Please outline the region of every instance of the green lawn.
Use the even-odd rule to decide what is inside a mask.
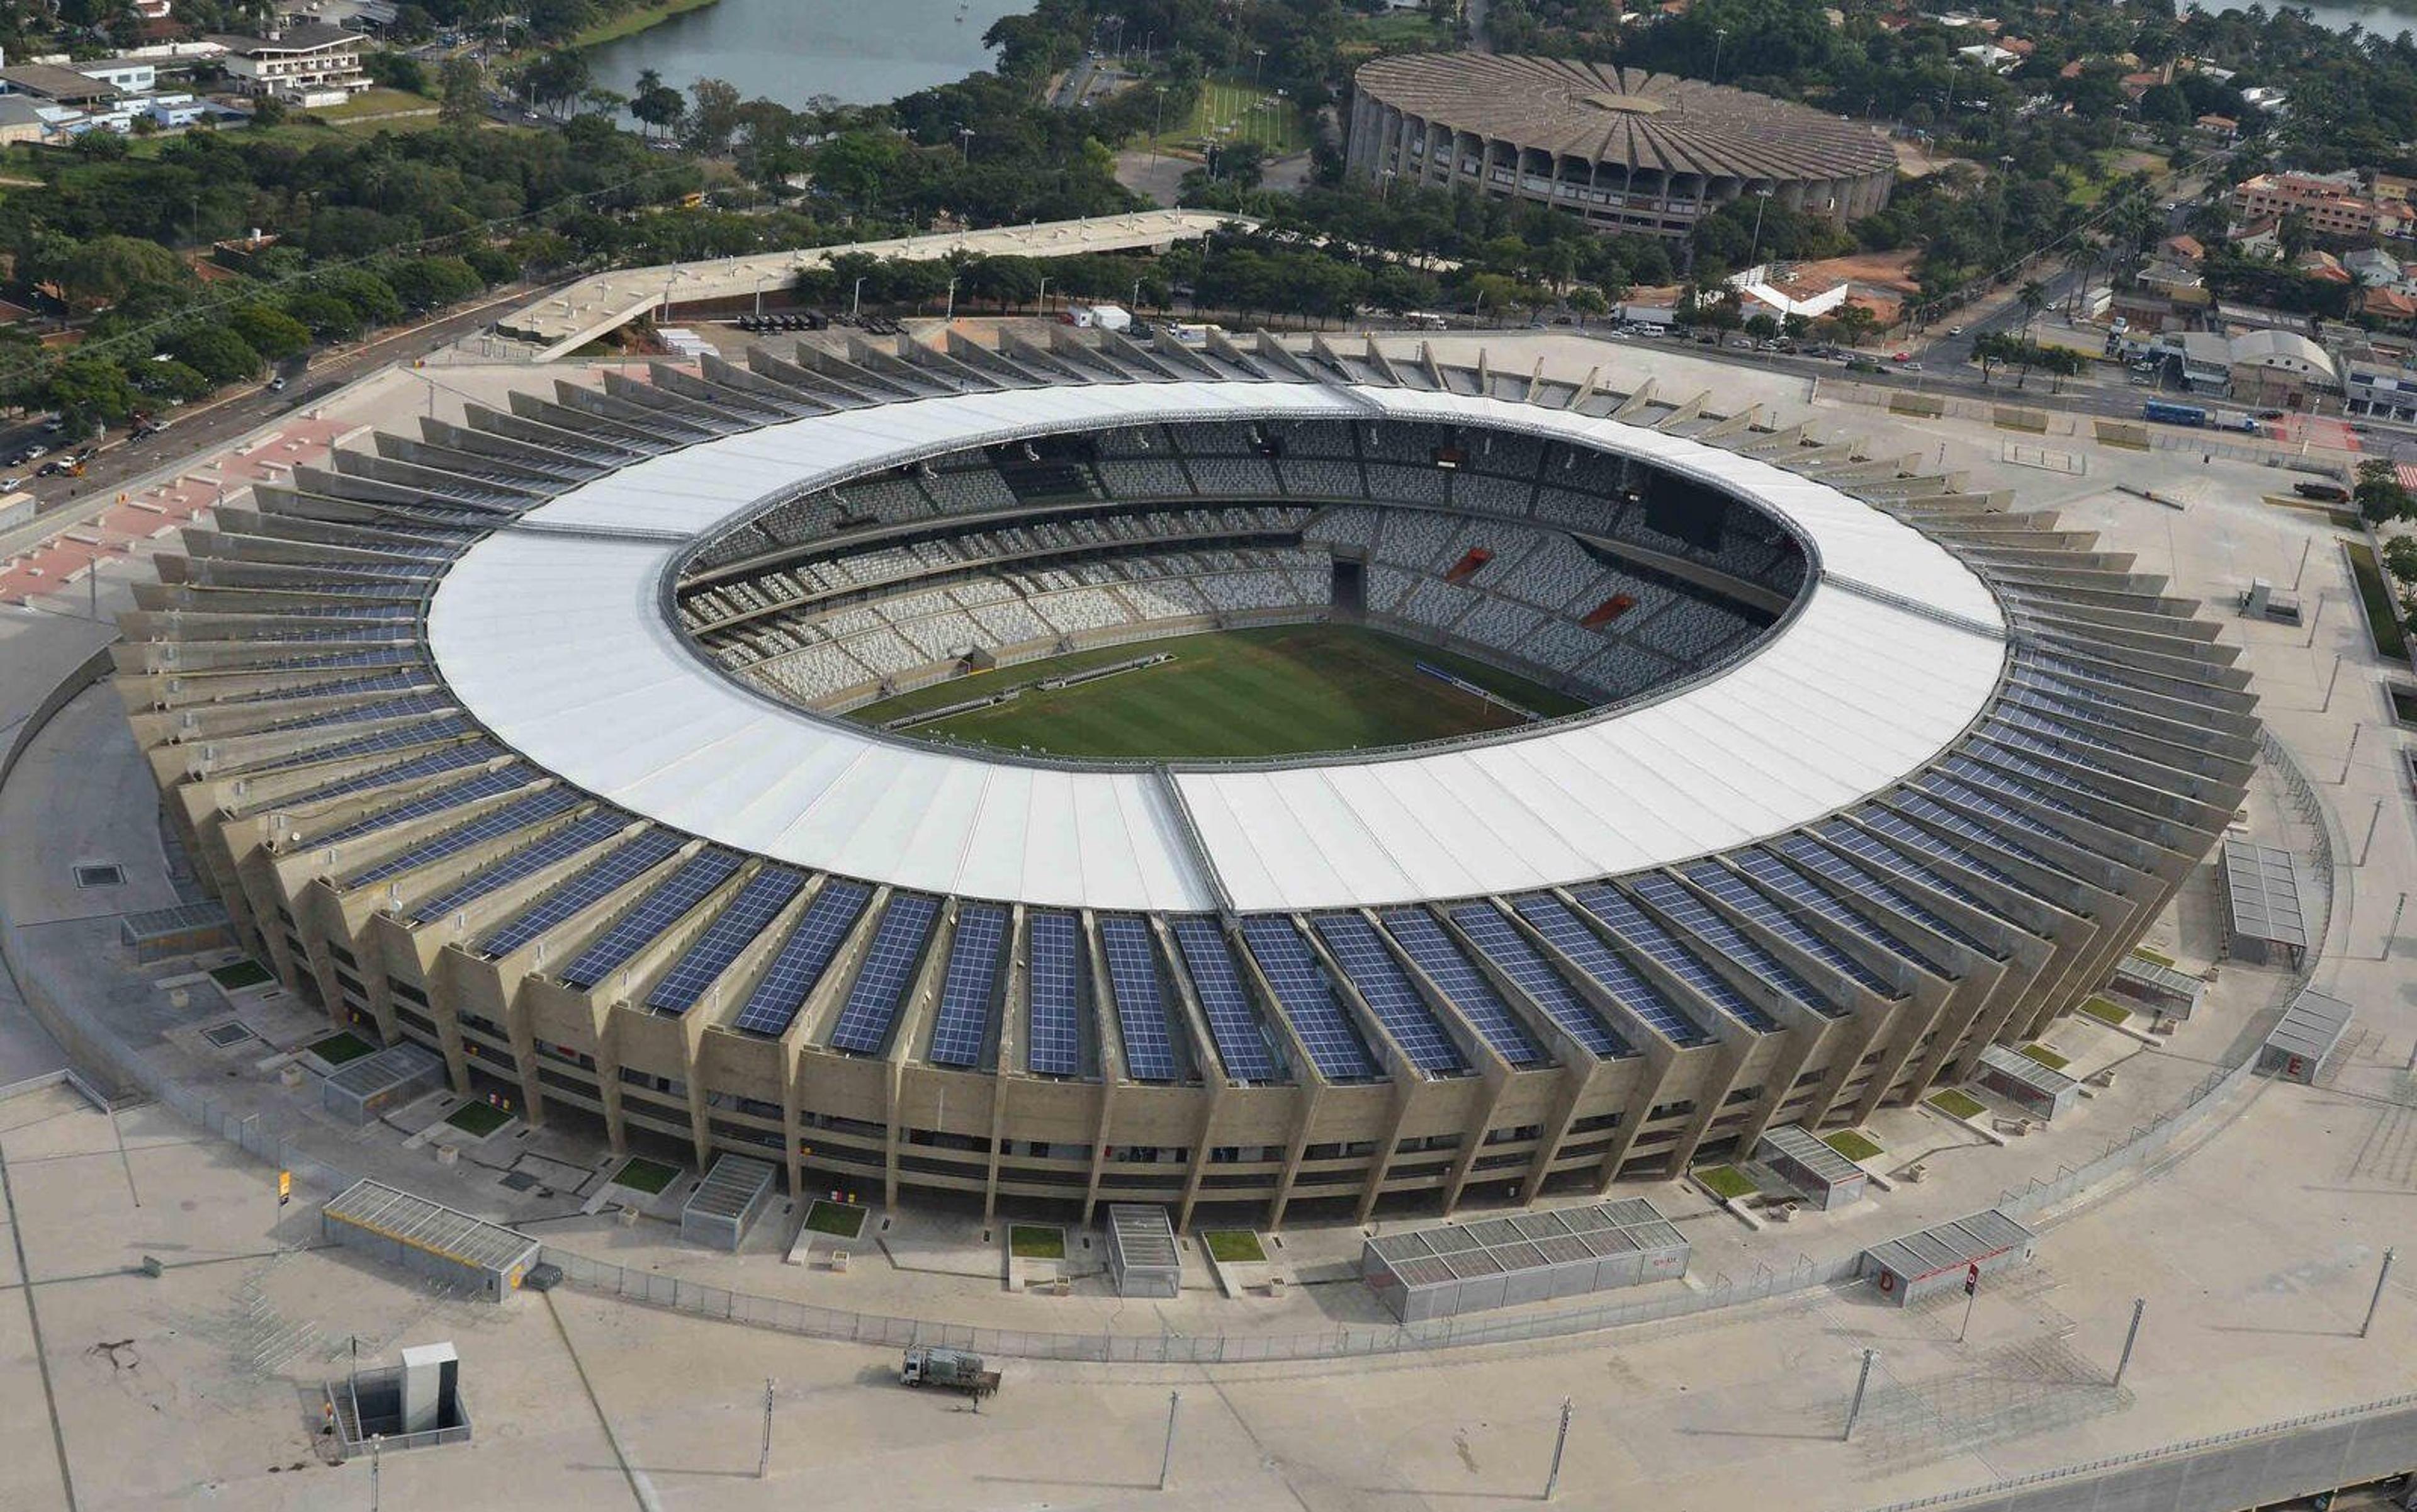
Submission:
[[[2177,965],[2174,957],[2143,946],[2136,945],[2131,949],[2131,955],[2140,959],[2172,970]]]
[[[860,1237],[869,1212],[861,1206],[818,1199],[813,1200],[805,1218],[804,1227],[811,1231],[851,1240]]]
[[[2070,1059],[2042,1045],[2030,1044],[2020,1047],[2020,1053],[2053,1070],[2061,1072],[2071,1063]]]
[[[650,28],[674,16],[701,8],[712,4],[715,0],[655,0],[614,18],[597,23],[575,33],[569,45],[574,48],[585,48],[617,39]]]
[[[221,988],[230,991],[238,991],[273,981],[273,974],[256,962],[246,959],[211,969],[209,974]]]
[[[511,1120],[511,1115],[482,1100],[464,1104],[448,1116],[445,1123],[478,1138],[484,1138],[499,1129]]]
[[[2082,1005],[2080,1012],[2107,1024],[2119,1027],[2126,1023],[2131,1016],[2129,1011],[2119,1006],[2103,997],[2094,997]]]
[[[1757,1189],[1754,1182],[1733,1167],[1722,1165],[1696,1168],[1691,1174],[1703,1185],[1725,1202],[1754,1194]]]
[[[1957,1089],[1943,1089],[1930,1097],[1927,1101],[1938,1109],[1958,1119],[1970,1119],[1979,1117],[1986,1112],[1985,1106]]]
[[[1010,1235],[1011,1253],[1016,1258],[1037,1260],[1063,1260],[1067,1256],[1064,1229],[1052,1226],[1017,1224],[1011,1227]]]
[[[340,1065],[371,1054],[373,1046],[349,1031],[341,1031],[312,1044],[308,1048],[310,1052],[331,1065]]]
[[[1861,1161],[1871,1159],[1883,1153],[1883,1147],[1874,1140],[1857,1131],[1849,1129],[1837,1131],[1826,1137],[1825,1140],[1832,1148],[1850,1160]]]
[[[650,1195],[661,1193],[679,1175],[679,1168],[667,1163],[640,1157],[631,1157],[624,1162],[611,1179],[611,1183]]]
[[[1163,651],[1175,657],[1168,663],[1053,692],[1031,691],[1011,701],[917,727],[917,734],[1088,758],[1245,758],[1409,742],[1520,724],[1518,717],[1414,669],[1423,660],[1546,716],[1574,712],[1586,705],[1479,663],[1357,627],[1300,624],[1185,636],[1039,662],[959,680],[857,710],[849,717],[871,725],[1072,671]]]
[[[1272,158],[1309,150],[1310,131],[1291,100],[1240,80],[1204,80],[1194,110],[1181,121],[1169,121],[1157,139],[1160,148],[1199,148],[1209,143],[1255,142]]]
[[[1265,1262],[1266,1252],[1254,1233],[1245,1230],[1207,1230],[1202,1235],[1203,1242],[1211,1256],[1221,1263],[1245,1263]]]
[[[1442,42],[1449,39],[1448,33],[1423,10],[1391,10],[1377,16],[1350,16],[1345,23],[1345,41],[1370,43],[1381,47],[1403,47],[1423,42]]]
[[[2362,542],[2345,543],[2374,645],[2379,654],[2398,661],[2409,661],[2408,648],[2394,597],[2378,564],[2373,549]]]
[[[303,114],[331,122],[340,122],[357,118],[408,111],[435,110],[439,102],[435,99],[404,90],[374,85],[339,105],[314,108]]]

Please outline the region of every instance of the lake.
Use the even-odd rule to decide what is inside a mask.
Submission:
[[[588,57],[598,84],[627,93],[642,69],[654,68],[670,85],[683,89],[699,77],[722,78],[737,87],[742,98],[766,98],[797,108],[817,94],[854,103],[880,103],[989,68],[995,61],[980,38],[999,18],[1029,9],[1029,0],[718,0],[715,4],[670,18],[659,25],[592,50]]]

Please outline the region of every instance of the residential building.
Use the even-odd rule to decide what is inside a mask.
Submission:
[[[270,97],[306,108],[338,104],[371,86],[361,60],[362,35],[341,28],[315,23],[277,30],[261,37],[224,35],[213,38],[227,48],[224,66],[242,92],[257,97]]]
[[[2395,288],[2376,286],[2363,290],[2359,307],[2360,313],[2371,319],[2387,322],[2407,322],[2417,318],[2417,298]]]
[[[36,101],[27,97],[17,95],[0,95],[0,145],[26,143],[38,143],[44,140],[48,127]]]
[[[106,106],[117,100],[126,91],[105,79],[95,77],[71,68],[50,64],[31,63],[0,68],[0,89],[47,102],[74,107]]]
[[[2370,237],[2377,235],[2385,211],[2374,201],[2357,195],[2355,175],[2318,176],[2297,173],[2263,174],[2237,185],[2231,197],[2234,214],[2247,220],[2297,214],[2303,217],[2310,230],[2319,235],[2346,237]]]
[[[2197,238],[2187,234],[2181,234],[2166,238],[2159,246],[2158,252],[2169,260],[2196,265],[2204,261],[2206,254],[2204,244]]]

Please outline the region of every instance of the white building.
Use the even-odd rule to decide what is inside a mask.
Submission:
[[[312,23],[273,31],[263,37],[226,35],[213,38],[228,48],[223,66],[244,94],[273,98],[306,109],[339,104],[370,87],[371,82],[361,64],[362,35],[330,25]]]

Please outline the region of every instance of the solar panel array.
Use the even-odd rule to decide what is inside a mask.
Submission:
[[[834,878],[828,880],[808,906],[753,988],[732,1026],[740,1031],[777,1037],[787,1030],[828,969],[870,898],[872,890],[863,883]]]
[[[1916,786],[1924,792],[1959,804],[2031,835],[2059,838],[2059,832],[2044,821],[1984,792],[1978,787],[1936,772],[1922,779]],[[2071,868],[1974,820],[1958,816],[1925,801],[1918,801],[1921,812],[1959,835],[1987,839],[2005,849],[2063,875],[2072,876]],[[1914,803],[1908,803],[1908,811],[1914,811]]]
[[[1156,966],[1154,944],[1147,923],[1136,916],[1103,916],[1098,923],[1116,1008],[1127,1073],[1137,1081],[1174,1081],[1180,1077],[1179,1065],[1170,1037],[1165,1000]]]
[[[323,835],[310,836],[307,843],[313,848],[336,845],[529,786],[538,779],[532,771],[516,762],[492,771],[476,774],[457,783],[437,787],[403,800]]]
[[[1995,955],[1966,931],[1893,884],[1803,836],[1795,834],[1772,842],[1772,847],[1800,871],[1820,878],[1877,905],[1892,917],[1901,917],[1984,954]],[[1931,956],[1909,942],[1898,943],[1897,948],[1916,962],[1929,965]],[[1894,941],[1893,934],[1882,930],[1880,937],[1884,943]]]
[[[1388,932],[1478,1033],[1505,1061],[1515,1066],[1533,1065],[1545,1060],[1544,1054],[1482,971],[1470,963],[1434,918],[1421,909],[1406,908],[1388,910],[1380,916]]]
[[[415,908],[414,917],[420,920],[434,920],[605,841],[631,822],[631,816],[615,810],[600,810],[585,816],[479,871],[448,892]]]
[[[647,995],[647,1008],[676,1015],[686,1013],[708,986],[769,924],[805,884],[805,874],[788,866],[768,865],[752,877]]]
[[[1082,1073],[1080,1018],[1082,980],[1077,921],[1072,914],[1038,910],[1029,916],[1028,986],[1027,1069],[1036,1074],[1072,1077]]]
[[[960,906],[926,1059],[934,1064],[965,1067],[978,1066],[986,1042],[1002,944],[1011,915],[1008,909],[995,905],[975,903]]]
[[[1454,909],[1452,918],[1476,948],[1580,1046],[1605,1060],[1635,1054],[1570,984],[1497,910],[1480,903]]]
[[[1555,897],[1540,893],[1513,899],[1514,910],[1552,946],[1653,1029],[1677,1045],[1695,1045],[1710,1037],[1660,989],[1650,983]]]
[[[575,914],[625,885],[676,851],[684,838],[671,832],[650,828],[554,889],[531,908],[490,932],[480,943],[480,952],[490,958],[500,957],[534,940]]]
[[[1668,877],[1653,873],[1632,881],[1637,894],[1651,903],[1701,943],[1725,955],[1800,1002],[1829,1016],[1841,1016],[1845,1011],[1773,954]]]
[[[742,860],[737,853],[714,846],[692,857],[642,898],[575,958],[560,976],[565,985],[585,991],[665,930],[737,871]]]
[[[1195,916],[1173,920],[1171,926],[1227,1077],[1250,1082],[1272,1082],[1282,1078],[1265,1032],[1253,1010],[1223,933],[1212,921]]]
[[[892,893],[828,1040],[832,1047],[856,1053],[877,1054],[892,1027],[905,991],[921,958],[939,904],[935,898],[916,893]]]
[[[1747,875],[1768,885],[1782,900],[1776,902],[1738,875],[1708,861],[1684,869],[1691,880],[1849,979],[1886,999],[1900,996],[1893,985],[1804,923],[1801,914],[1814,912],[1912,960],[1920,958],[1767,853],[1747,851],[1734,858]]]
[[[1922,861],[1869,832],[1838,818],[1816,827],[1817,835],[1848,855],[1886,874],[1916,881],[1994,918],[2003,919],[1999,911],[1984,899]],[[2008,920],[2009,927],[2021,928]],[[1956,938],[1969,939],[1969,933]]]
[[[413,847],[395,857],[349,878],[346,885],[355,888],[370,886],[484,843],[509,835],[514,831],[566,812],[588,801],[584,793],[558,786],[509,802]]]
[[[1286,918],[1261,916],[1243,920],[1240,925],[1246,943],[1315,1066],[1330,1081],[1372,1080],[1378,1071],[1366,1046],[1335,997],[1325,972]]]
[[[1859,816],[1872,832],[1922,854],[1957,865],[2026,895],[2047,901],[2037,890],[1991,862],[1914,822],[1903,814],[1875,806],[1859,811]],[[1935,804],[1913,799],[1905,804],[1906,813],[1919,813],[1946,829],[1970,824]],[[1999,848],[2014,852],[2020,848],[1999,838],[1996,841]]]
[[[1313,925],[1361,998],[1414,1066],[1432,1075],[1452,1075],[1467,1071],[1467,1062],[1416,989],[1366,920],[1354,912],[1315,916]]]
[[[298,807],[325,802],[357,792],[460,771],[506,755],[505,749],[486,740],[475,740],[430,752],[275,801],[271,807]]]

